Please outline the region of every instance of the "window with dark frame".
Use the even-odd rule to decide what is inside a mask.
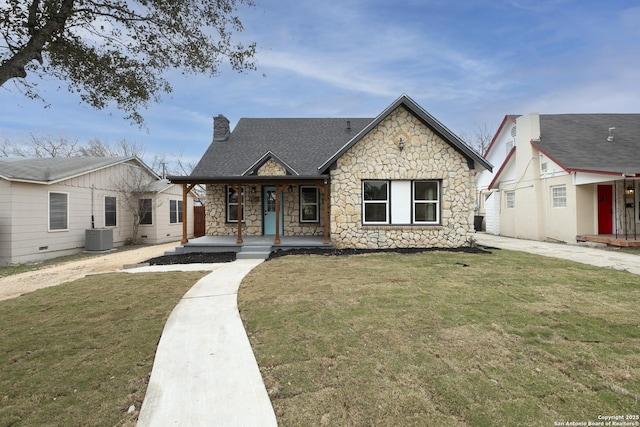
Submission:
[[[183,223],[183,202],[179,200],[170,200],[170,224]]]
[[[436,181],[415,181],[413,184],[413,214],[414,212],[413,223],[428,224],[435,224],[439,223],[439,218],[440,206],[439,183]]]
[[[313,186],[300,186],[300,222],[311,222],[315,223],[319,222],[319,191],[317,187]]]
[[[227,216],[227,222],[238,222],[238,195],[235,189],[231,186],[227,186],[226,194]],[[242,221],[245,222],[245,214],[246,188],[242,186]]]
[[[68,193],[61,193],[49,192],[49,231],[59,231],[68,229]]]
[[[105,227],[115,227],[117,224],[117,202],[116,197],[110,196],[105,196],[104,203]]]
[[[144,225],[153,225],[152,204],[152,199],[148,198],[144,199],[140,199],[139,210],[140,220],[139,224]]]
[[[362,186],[363,198],[363,224],[387,224],[389,215],[389,181],[372,180],[368,180],[363,182]]]

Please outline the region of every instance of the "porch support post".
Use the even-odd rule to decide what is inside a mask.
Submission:
[[[274,244],[280,244],[280,200],[281,194],[289,185],[280,185],[276,187],[276,197],[275,201],[276,205],[275,208],[276,216],[275,233]]]
[[[236,244],[243,244],[242,231],[243,205],[242,202],[243,194],[242,189],[242,185],[238,185],[233,187],[236,192],[238,196],[238,204],[237,221],[238,225],[237,232],[237,239]]]
[[[329,188],[328,184],[321,184],[320,189],[323,194],[323,219],[324,225],[323,223],[324,234],[323,243],[328,245],[329,241]]]
[[[181,244],[185,244],[189,242],[187,234],[188,234],[187,223],[188,218],[187,211],[187,196],[190,191],[194,188],[195,184],[190,185],[187,183],[183,183],[182,212],[183,219],[182,230],[182,237]]]

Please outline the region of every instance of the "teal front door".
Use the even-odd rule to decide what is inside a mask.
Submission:
[[[276,187],[266,186],[263,189],[263,225],[264,235],[276,235]],[[280,223],[279,234],[282,235],[283,227],[283,220],[282,197],[280,200]]]

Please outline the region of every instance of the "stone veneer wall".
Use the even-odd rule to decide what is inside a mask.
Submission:
[[[286,171],[284,167],[280,164],[272,159],[270,159],[262,165],[258,170],[257,175],[262,176],[282,176],[286,175]]]
[[[353,147],[337,160],[336,169],[331,172],[331,240],[335,248],[396,248],[419,247],[458,247],[467,245],[473,222],[472,196],[473,182],[473,171],[469,169],[466,159],[446,142],[442,140],[406,109],[399,107]],[[416,225],[399,226],[393,225],[362,225],[362,180],[370,179],[398,180],[431,179],[441,180],[441,225],[434,226]],[[401,152],[397,144],[402,136],[405,146]]]
[[[299,188],[296,184],[292,186],[280,194],[282,198],[284,230],[281,230],[281,236],[295,236],[299,235],[310,236],[323,236],[323,231],[322,213],[323,205],[321,192],[319,196],[320,202],[320,223],[299,223]],[[237,235],[237,223],[226,223],[226,214],[225,185],[209,185],[206,189],[206,209],[207,235]],[[243,207],[245,218],[243,226],[243,235],[262,235],[263,231],[262,220],[263,216],[262,187],[258,185],[250,185],[245,187],[245,203]],[[258,176],[282,176],[287,174],[285,168],[271,158],[258,169]]]

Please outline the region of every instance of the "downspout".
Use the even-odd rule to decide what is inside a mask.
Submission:
[[[91,197],[91,228],[94,229],[95,229],[94,207],[94,200],[95,184],[92,184]]]

